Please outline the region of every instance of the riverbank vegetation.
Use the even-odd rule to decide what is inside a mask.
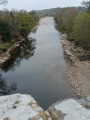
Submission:
[[[83,9],[82,10],[80,9],[75,8],[77,7],[73,8],[75,7],[69,8],[64,8],[59,12],[55,13],[54,18],[56,22],[56,26],[58,30],[64,32],[62,33],[67,33],[68,37],[68,40],[73,41],[74,41],[75,45],[77,45],[85,49],[86,50],[90,50],[90,1],[85,2],[85,0],[82,4],[83,8],[82,6]]]
[[[35,27],[39,20],[38,16],[35,11],[27,12],[26,10],[22,10],[18,11],[14,9],[13,9],[10,11],[9,11],[6,9],[2,10],[4,11],[0,11],[0,54],[1,54],[6,51],[8,51],[6,50],[16,42],[22,39],[23,38],[25,38],[34,27]]]

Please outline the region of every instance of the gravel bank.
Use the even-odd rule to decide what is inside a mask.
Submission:
[[[88,61],[80,61],[78,57],[78,50],[82,50],[79,48],[75,48],[74,44],[68,41],[67,39],[67,35],[65,34],[62,35],[62,39],[61,41],[63,45],[65,53],[66,53],[67,57],[66,62],[67,60],[67,67],[66,69],[67,77],[70,82],[72,88],[75,93],[78,97],[83,97],[90,96],[90,61],[86,60]]]

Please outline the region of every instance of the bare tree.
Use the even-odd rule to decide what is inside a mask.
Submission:
[[[7,4],[8,1],[6,0],[0,0],[0,5],[2,4],[6,5],[4,4]]]
[[[88,1],[83,1],[82,3],[82,7],[83,5],[86,9],[86,12],[89,13],[90,13],[90,0]]]

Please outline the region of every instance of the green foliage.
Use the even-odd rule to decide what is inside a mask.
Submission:
[[[35,23],[39,21],[39,18],[35,11],[31,11],[30,13],[29,11],[29,16],[30,14],[33,18]]]
[[[78,14],[78,13],[77,9],[71,8],[68,9],[68,10],[64,12],[62,17],[63,25],[63,27],[67,30],[65,31],[69,33],[72,32],[73,23],[75,18]]]
[[[73,36],[75,43],[81,46],[85,49],[89,49],[90,51],[90,15],[86,13],[84,13],[76,17],[74,23],[72,36]]]
[[[56,22],[58,25],[58,26],[62,27],[62,14],[60,13],[55,13],[54,18]]]
[[[17,10],[13,9],[10,11],[9,11],[6,9],[2,10],[4,11],[0,11],[0,54],[2,54],[2,53],[7,51],[7,50],[10,46],[15,45],[13,44],[19,40],[21,40],[22,37],[20,36],[26,37],[28,34],[34,27],[37,24],[38,20],[39,20],[37,15],[35,11],[32,11],[28,13],[27,11],[23,10],[22,9],[19,13]]]
[[[75,18],[78,14],[78,10],[75,8],[65,8],[60,11],[60,12],[55,14],[54,16],[55,20],[59,27],[60,28],[64,31],[66,31],[68,34],[72,32],[72,30],[73,22]]]
[[[90,9],[90,1],[86,2],[83,2],[84,7],[85,7],[87,12],[86,13],[83,7],[83,11],[79,12],[78,13],[78,9],[74,8],[66,8],[62,9],[58,14],[57,12],[54,16],[54,20],[55,19],[58,30],[62,32],[66,32],[68,36],[68,40],[72,40],[76,43],[75,44],[80,46],[87,50],[90,50],[90,13],[89,15],[90,11],[89,13]]]
[[[13,40],[4,42],[2,41],[0,41],[0,54],[2,54],[2,53],[7,51],[7,50],[10,46],[14,45],[15,42],[17,42],[14,38]]]
[[[56,24],[55,25],[57,30],[62,31],[60,32],[64,32],[65,31],[63,27],[62,14],[63,16],[62,12],[56,12],[54,15],[54,19]]]
[[[16,17],[18,18],[19,23],[20,27],[20,31],[21,35],[25,36],[26,35],[30,32],[35,25],[35,23],[33,17],[30,15],[29,15],[26,13],[19,12]]]
[[[1,30],[0,35],[0,39],[7,40],[11,37],[11,39],[15,38],[18,39],[21,35],[23,36],[27,36],[27,35],[37,23],[39,20],[39,19],[35,11],[32,11],[28,13],[26,10],[21,10],[19,13],[17,10],[13,9],[12,10],[10,13],[7,9],[2,10],[4,11],[0,11],[0,22],[1,20],[0,24],[0,28]]]
[[[14,10],[10,12],[6,9],[2,10],[4,11],[0,11],[0,20],[2,21],[6,21],[9,25],[11,28],[11,39],[15,38],[19,38],[18,37],[20,33],[19,32],[19,26],[17,18],[16,20],[16,16],[15,12],[17,11]]]
[[[10,38],[11,34],[11,28],[9,24],[8,25],[7,21],[0,21],[0,33],[2,36],[2,40],[6,41]]]
[[[83,1],[82,4],[86,9],[86,12],[90,14],[90,0],[88,1]]]
[[[41,10],[38,10],[37,13],[40,17],[49,16],[55,16],[53,15],[57,12],[58,14],[62,8],[57,7],[59,8],[54,8]]]

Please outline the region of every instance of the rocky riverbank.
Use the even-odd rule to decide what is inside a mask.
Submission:
[[[83,53],[83,50],[82,49],[78,47],[76,48],[73,43],[67,40],[67,35],[65,34],[62,35],[62,39],[61,41],[63,45],[65,53],[66,53],[67,59],[66,58],[67,64],[67,70],[66,68],[67,77],[69,80],[71,84],[71,86],[75,93],[78,97],[83,97],[90,96],[90,61],[88,60],[84,61],[80,61],[79,56],[79,55]]]
[[[15,49],[20,46],[20,45],[25,39],[22,37],[18,39],[20,40],[16,42],[13,46],[9,47],[7,51],[0,55],[0,67],[4,66],[5,62],[6,62],[11,59],[11,54],[9,53]],[[36,31],[37,27],[38,29],[39,23],[31,30],[33,31],[31,32]],[[31,39],[32,39],[32,38],[31,37]]]
[[[58,101],[58,102],[52,105],[47,109],[49,110],[44,111],[32,97],[33,96],[22,94],[14,94],[12,95],[4,96],[0,97],[0,120],[90,120],[90,97],[88,97],[84,99],[77,100],[73,99],[67,99],[62,101]]]
[[[6,52],[0,55],[0,67],[4,65],[5,62],[11,59],[11,55],[10,52],[14,50],[16,48],[20,46],[20,42],[21,43],[25,40],[22,38],[18,41],[14,44],[14,45],[9,48],[8,49]]]

